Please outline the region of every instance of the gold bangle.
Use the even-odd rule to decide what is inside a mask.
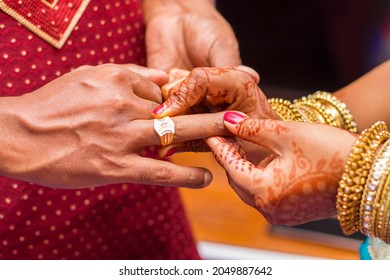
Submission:
[[[355,232],[359,229],[359,213],[362,194],[372,162],[375,151],[380,144],[382,142],[390,137],[386,124],[384,122],[380,121],[371,126],[371,127],[364,130],[355,142],[346,163],[344,172],[339,183],[337,194],[336,204],[340,226],[345,234],[349,235]]]
[[[295,107],[289,100],[285,100],[280,98],[272,98],[268,99],[268,102],[274,111],[285,121],[303,121],[302,117],[301,116]]]
[[[312,111],[316,116],[319,123],[327,124],[333,126],[338,127],[336,122],[333,116],[326,111],[324,106],[319,102],[315,100],[311,99],[307,97],[302,97],[301,99],[295,100],[294,99],[294,104],[299,112],[301,112],[301,110],[312,110]],[[309,121],[311,120],[306,120]]]
[[[380,203],[379,201],[380,206],[379,207],[378,218],[377,231],[376,236],[382,240],[388,243],[390,243],[390,228],[389,230],[390,222],[390,174],[388,174],[387,177],[381,196]]]
[[[351,113],[347,108],[346,104],[341,101],[334,95],[328,92],[321,91],[317,91],[308,97],[320,101],[323,105],[327,107],[327,111],[333,115],[338,121],[341,126],[339,127],[346,129],[351,132],[355,133],[359,132],[358,131],[357,125]]]
[[[385,208],[381,208],[381,201],[383,193],[386,192],[387,187],[386,186],[387,180],[390,173],[390,143],[385,149],[384,147],[383,156],[385,162],[385,158],[387,158],[386,165],[385,165],[381,180],[377,191],[377,195],[375,197],[373,212],[372,212],[374,219],[373,227],[374,227],[371,233],[369,233],[375,236],[378,236],[379,232],[379,228],[383,227],[382,226],[382,221],[379,221],[384,214]]]
[[[378,212],[379,204],[383,188],[386,182],[387,176],[389,172],[390,150],[390,140],[386,140],[386,141],[379,150],[370,170],[366,184],[363,191],[362,198],[360,205],[360,214],[359,225],[360,231],[364,234],[368,236],[378,236],[377,228],[378,224],[378,214],[382,212]]]

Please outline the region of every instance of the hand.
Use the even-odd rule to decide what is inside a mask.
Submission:
[[[217,112],[225,110],[237,110],[247,113],[250,117],[259,118],[265,118],[280,119],[278,115],[274,112],[269,104],[265,95],[257,85],[259,81],[259,75],[252,69],[245,66],[229,66],[220,68],[212,67],[199,67],[194,69],[185,76],[183,70],[172,69],[173,75],[177,80],[172,80],[161,88],[166,100],[152,112],[155,117],[174,116],[189,110],[197,112]]]
[[[195,67],[202,66],[216,66],[237,65],[241,64],[238,45],[236,38],[230,26],[214,7],[210,0],[165,1],[157,0],[147,0],[143,2],[146,26],[146,35],[147,65],[152,68],[167,70],[175,67],[189,70]]]
[[[173,116],[185,113],[217,112],[227,110],[236,110],[244,112],[254,118],[280,119],[278,115],[274,112],[269,104],[265,95],[257,85],[259,81],[259,76],[253,69],[243,66],[231,66],[218,68],[210,67],[202,67],[196,68],[190,72],[186,72],[182,70],[172,69],[169,73],[171,77],[170,82],[162,87],[162,91],[166,101],[152,112],[156,117]],[[253,144],[240,140],[243,147],[247,153],[249,161],[268,155],[268,150],[253,149]],[[176,147],[178,151],[184,151],[188,150],[197,151],[206,151],[205,147],[199,141],[195,141]],[[167,147],[159,152],[163,156]]]
[[[161,94],[159,86],[150,80],[163,84],[167,81],[167,75],[162,71],[143,68],[132,65],[113,65],[109,64],[94,67],[84,66],[51,82],[34,92],[17,97],[0,99],[0,117],[2,150],[0,154],[0,171],[1,175],[35,183],[45,186],[60,188],[80,188],[127,182],[149,184],[157,184],[169,186],[184,186],[194,188],[203,187],[211,181],[211,174],[203,168],[183,167],[167,162],[141,156],[144,147],[161,144],[159,138],[153,127],[153,121],[150,111],[161,102]],[[213,135],[224,134],[224,126],[219,119],[220,127],[209,125],[209,129],[200,126],[196,123],[216,123],[216,115],[196,116],[175,118],[176,128],[176,141],[183,141]]]
[[[257,166],[242,158],[233,146],[222,137],[211,137],[206,140],[219,164],[226,170],[230,184],[243,201],[261,212],[270,223],[280,225],[295,225],[336,215],[336,194],[339,181],[343,172],[345,163],[356,136],[344,130],[325,125],[294,122],[286,122],[274,120],[263,120],[248,118],[244,114],[235,112],[227,112],[224,116],[224,122],[227,129],[235,135],[271,150],[272,154]]]

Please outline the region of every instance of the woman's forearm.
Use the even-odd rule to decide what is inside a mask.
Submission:
[[[344,102],[353,115],[358,126],[359,132],[370,126],[375,122],[379,120],[385,121],[389,127],[390,125],[390,60],[389,60],[374,69],[355,81],[335,92],[334,95]]]

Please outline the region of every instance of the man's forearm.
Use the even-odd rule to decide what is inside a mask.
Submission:
[[[21,138],[19,132],[19,121],[18,112],[21,111],[17,104],[20,97],[1,97],[0,100],[0,148],[0,175],[5,176],[9,174],[9,171],[13,169],[13,163],[16,157],[20,156],[20,158],[28,155],[23,155],[19,152],[20,142]]]

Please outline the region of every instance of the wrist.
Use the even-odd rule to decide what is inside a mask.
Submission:
[[[359,136],[352,148],[350,154],[346,163],[344,172],[339,183],[339,187],[337,193],[337,204],[338,218],[342,229],[345,234],[349,235],[359,230],[364,234],[368,236],[375,236],[387,242],[390,242],[390,236],[388,233],[389,223],[387,223],[390,212],[388,207],[390,188],[389,189],[390,155],[390,134],[384,122],[378,122],[366,129]]]
[[[174,13],[201,13],[203,14],[212,12],[216,10],[213,0],[184,0],[186,1],[180,0],[144,0],[142,3],[144,18],[146,25],[150,20],[150,19],[162,13],[167,13],[165,12]]]
[[[18,133],[20,128],[19,122],[20,118],[19,115],[21,111],[19,105],[21,97],[0,97],[0,141],[1,145],[0,154],[0,175],[8,176],[12,173],[14,169],[17,164],[15,164],[17,155],[21,155],[20,149],[21,145],[20,141],[24,138]]]

